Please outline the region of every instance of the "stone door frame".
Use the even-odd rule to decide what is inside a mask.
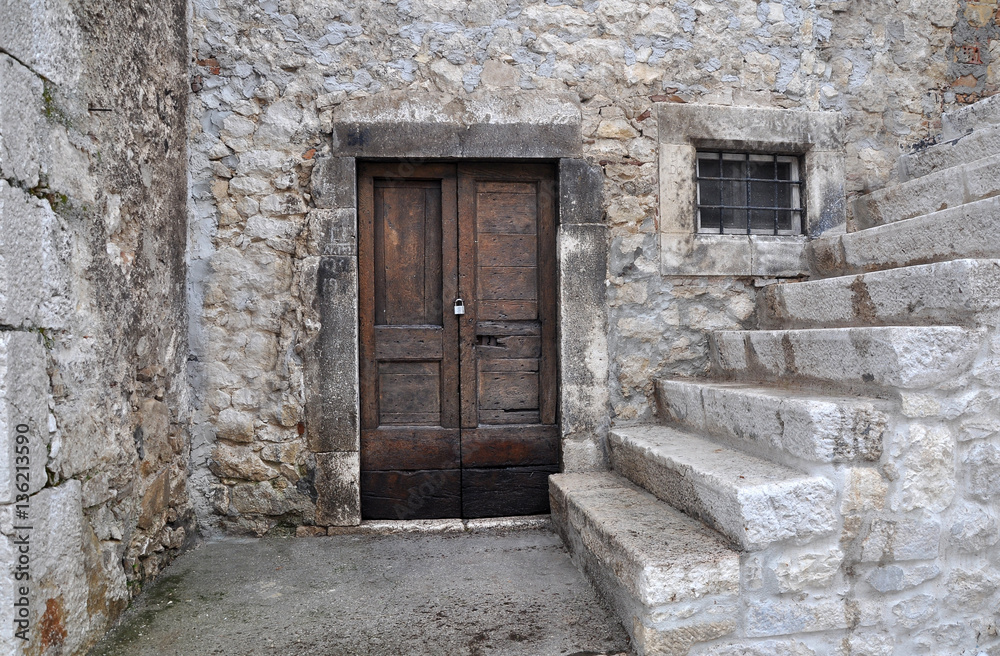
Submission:
[[[321,325],[303,351],[307,444],[315,459],[316,525],[347,526],[360,524],[360,459],[357,216],[357,159],[392,159],[404,167],[409,163],[439,160],[544,160],[558,163],[557,267],[558,271],[559,397],[562,472],[606,469],[606,440],[609,424],[607,321],[605,294],[607,266],[607,236],[602,197],[603,171],[580,158],[582,143],[579,108],[562,98],[534,98],[504,115],[502,103],[479,122],[473,109],[447,116],[424,104],[416,108],[411,98],[392,105],[394,111],[367,101],[349,104],[333,114],[332,156],[319,159],[313,167],[311,193],[315,209],[310,211],[308,224],[310,249],[300,283]]]

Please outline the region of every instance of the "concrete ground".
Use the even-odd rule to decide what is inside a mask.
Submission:
[[[181,556],[137,599],[116,628],[90,652],[91,656],[258,655],[557,656],[623,654],[629,648],[622,628],[599,603],[594,591],[572,563],[558,536],[537,522],[527,528],[493,528],[453,521],[433,531],[387,534],[359,533],[311,538],[222,539],[208,542]]]

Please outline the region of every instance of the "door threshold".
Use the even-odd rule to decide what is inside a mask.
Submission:
[[[551,529],[550,515],[545,515],[468,519],[391,520],[363,520],[359,526],[339,527],[328,527],[326,535],[385,535],[405,533],[418,533],[437,534],[470,532]]]

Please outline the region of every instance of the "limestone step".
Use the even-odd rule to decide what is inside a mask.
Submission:
[[[810,259],[814,270],[821,275],[839,275],[889,269],[912,265],[966,258],[1000,258],[1000,201],[999,197],[981,200],[958,207],[862,231],[819,238],[810,243]]]
[[[884,188],[853,200],[853,223],[855,231],[908,219],[955,207],[1000,194],[1000,154],[994,154],[987,157],[934,172],[907,182]]]
[[[740,380],[808,381],[854,391],[889,393],[893,388],[914,389],[928,387],[956,377],[970,368],[984,340],[984,330],[956,326],[882,327],[745,331],[718,331],[710,335],[713,364],[718,374]]]
[[[667,503],[704,522],[730,539],[743,550],[758,551],[777,541],[815,537],[831,533],[835,528],[834,504],[836,493],[832,484],[824,478],[802,474],[789,468],[722,445],[691,433],[666,426],[653,425],[613,429],[608,437],[612,469]]]
[[[978,129],[993,125],[1000,125],[1000,95],[994,95],[969,105],[945,113],[942,117],[942,139],[951,140]]]
[[[900,181],[905,182],[969,162],[985,158],[1000,152],[1000,126],[988,126],[957,137],[950,141],[939,143],[919,151],[902,155],[899,159],[899,171]]]
[[[887,403],[871,399],[823,396],[736,383],[722,383],[684,379],[662,379],[655,382],[658,407],[667,420],[703,434],[721,437],[764,453],[786,453],[796,458],[817,462],[878,461],[882,452],[882,437],[890,423],[890,407]]]
[[[761,327],[781,327],[792,328],[876,325],[942,325],[974,322],[976,318],[1000,310],[1000,259],[962,259],[923,265],[916,265],[863,274],[800,282],[770,284],[759,297],[758,315]]]
[[[692,639],[707,640],[733,632],[737,618],[740,575],[739,553],[733,550],[720,535],[610,471],[573,474],[557,474],[550,477],[551,518],[575,561],[622,621],[639,656],[658,653],[686,653]],[[678,651],[659,652],[657,645],[672,644]]]

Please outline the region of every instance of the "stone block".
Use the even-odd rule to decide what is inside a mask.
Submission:
[[[353,257],[334,256],[318,258],[316,273],[316,294],[313,304],[320,317],[321,325],[320,331],[312,347],[312,356],[306,364],[307,386],[307,437],[310,450],[317,453],[335,451],[357,451],[360,447],[359,410],[359,373],[357,260]]]
[[[808,112],[769,108],[659,103],[658,134],[661,144],[683,144],[695,140],[710,147],[738,147],[751,150],[789,150],[803,152],[810,148],[817,151],[840,151],[843,147],[843,118],[837,112]]]
[[[990,198],[920,216],[902,223],[898,222],[863,231],[849,233],[835,238],[839,242],[844,257],[840,264],[833,258],[829,261],[836,269],[858,272],[892,268],[960,258],[989,258],[997,255],[992,242],[1000,226],[1000,198]],[[820,260],[820,270],[831,270]],[[941,239],[941,235],[948,235],[948,239]]]
[[[878,324],[923,324],[954,325],[966,322],[970,316],[997,310],[1000,306],[1000,262],[993,260],[956,260],[863,274],[790,284],[770,285],[765,291],[766,303],[761,304],[762,318],[767,324],[803,327],[831,327],[839,325]]]
[[[354,157],[324,157],[317,159],[311,174],[311,191],[313,202],[317,208],[326,209],[343,208],[352,209],[356,207],[356,165]]]
[[[84,519],[81,504],[81,481],[71,479],[56,487],[46,488],[31,498],[29,514],[30,530],[14,530],[24,522],[4,520],[0,531],[0,556],[4,563],[15,563],[20,555],[21,537],[26,537],[30,570],[29,615],[31,644],[42,644],[36,641],[38,635],[47,635],[51,645],[59,645],[60,653],[79,653],[89,644],[94,628],[89,613],[89,603],[92,592],[89,586],[90,578],[85,570]],[[9,574],[0,581],[0,646],[24,645],[12,635],[16,610],[14,606],[16,581]],[[23,653],[12,649],[4,653]],[[100,574],[90,573],[96,579]]]
[[[356,452],[316,453],[316,474],[315,485],[317,493],[315,524],[325,526],[354,526],[360,524],[361,519],[360,500],[360,455]]]
[[[839,462],[857,460],[878,460],[882,452],[882,437],[888,425],[888,406],[875,401],[811,395],[749,385],[709,383],[698,380],[657,380],[656,396],[659,406],[670,420],[706,434],[724,436],[771,450],[784,451],[796,457],[819,462]]]
[[[209,462],[209,468],[215,475],[221,478],[256,481],[262,481],[274,479],[279,475],[278,471],[262,462],[258,456],[249,446],[228,444],[223,442],[218,442],[212,450],[212,458]]]
[[[988,503],[1000,498],[1000,446],[990,443],[973,445],[964,460],[964,465],[968,478],[968,488],[971,495],[976,498]]]
[[[340,208],[338,209],[322,209],[310,210],[308,214],[308,232],[307,251],[310,256],[353,256],[357,254],[357,213],[355,208]]]
[[[924,509],[931,512],[940,512],[946,509],[954,498],[956,490],[955,465],[954,461],[955,439],[948,427],[914,424],[909,427],[908,447],[901,461],[901,468],[903,472],[901,497],[899,505],[902,510]]]
[[[4,178],[13,179],[29,187],[34,187],[38,184],[41,152],[39,134],[45,127],[43,97],[44,87],[41,79],[16,61],[4,55],[0,55],[0,86],[3,90],[4,99],[0,106],[0,171]]]
[[[832,484],[824,478],[803,475],[786,467],[720,445],[707,439],[666,426],[640,426],[613,429],[609,435],[612,469],[667,503],[701,520],[730,539],[742,549],[753,551],[764,549],[773,542],[788,539],[802,540],[833,532],[836,524],[833,505],[837,494]]]
[[[659,153],[660,229],[662,233],[689,235],[697,232],[697,209],[696,202],[697,194],[695,177],[696,165],[696,148],[688,143],[674,144],[666,143],[660,145]]]
[[[775,236],[755,235],[749,237],[751,249],[751,275],[768,278],[795,277],[808,275],[809,271],[807,252],[807,241],[806,237],[788,236]]]
[[[561,317],[560,350],[562,354],[561,405],[563,440],[590,439],[602,444],[609,424],[607,317],[605,297],[607,268],[607,231],[603,225],[562,225],[559,232],[560,302]],[[564,459],[564,466],[571,469],[577,465]]]
[[[846,177],[846,166],[844,153],[840,151],[810,151],[803,159],[805,186],[805,203],[806,211],[804,233],[814,238],[827,231],[846,224],[847,206],[845,183]]]
[[[721,331],[713,333],[710,339],[718,372],[742,378],[777,377],[787,378],[798,377],[829,382],[849,387],[859,387],[869,384],[886,387],[923,388],[966,372],[977,355],[984,336],[983,331],[950,326],[927,327],[870,327],[798,330],[758,331]]]
[[[82,72],[81,41],[77,19],[70,4],[59,0],[44,0],[29,2],[22,0],[0,0],[0,16],[5,17],[0,27],[0,48],[28,66],[35,72],[62,86],[71,87],[77,82]]]
[[[940,575],[941,571],[937,565],[931,564],[893,564],[873,569],[865,578],[866,582],[873,588],[881,593],[896,592],[917,586],[924,582],[935,578]]]
[[[49,379],[46,370],[46,354],[39,334],[33,332],[7,331],[0,333],[0,437],[2,444],[0,451],[0,503],[13,503],[19,494],[33,494],[42,489],[46,482],[46,466],[48,458],[49,431],[48,416]],[[21,473],[29,479],[17,478],[17,466],[28,466]],[[28,457],[27,463],[18,459]]]
[[[865,562],[873,562],[923,560],[937,559],[940,550],[941,526],[937,520],[917,517],[894,517],[881,517],[872,519],[868,533],[861,541],[860,561]]]
[[[977,129],[993,125],[1000,125],[1000,98],[991,96],[976,103],[947,112],[942,117],[942,140],[953,140]]]
[[[165,513],[169,505],[170,492],[170,469],[165,469],[152,481],[142,496],[137,526],[142,529],[150,529],[157,525],[162,526]]]
[[[17,327],[40,327],[58,329],[64,327],[71,310],[69,278],[67,237],[47,202],[32,197],[0,180],[0,323]]]
[[[955,141],[941,143],[913,153],[901,155],[899,162],[900,181],[904,182],[955,166],[987,157],[1000,151],[1000,126],[988,126],[975,131]]]
[[[315,513],[316,504],[295,486],[289,485],[282,487],[273,485],[269,482],[237,484],[230,489],[230,497],[233,509],[240,514],[259,514],[277,517],[292,514],[298,515],[301,520],[311,520]]]
[[[830,585],[839,571],[844,559],[844,554],[837,546],[824,551],[792,552],[788,550],[779,558],[774,567],[774,574],[780,593],[796,593],[811,588],[824,588]]]
[[[748,276],[752,275],[752,247],[750,238],[745,235],[727,235],[668,233],[661,233],[661,273],[666,276],[702,276]]]
[[[963,552],[972,553],[981,552],[994,546],[1000,541],[1000,532],[995,514],[986,507],[967,502],[961,504],[953,511],[949,533],[949,542]]]
[[[803,600],[787,599],[765,599],[747,606],[744,621],[746,635],[750,637],[763,637],[847,628],[851,623],[850,610],[842,600],[814,599],[806,596]]]
[[[600,224],[604,222],[603,192],[604,174],[602,168],[590,164],[584,160],[578,159],[562,158],[559,163],[559,223],[564,224]]]

